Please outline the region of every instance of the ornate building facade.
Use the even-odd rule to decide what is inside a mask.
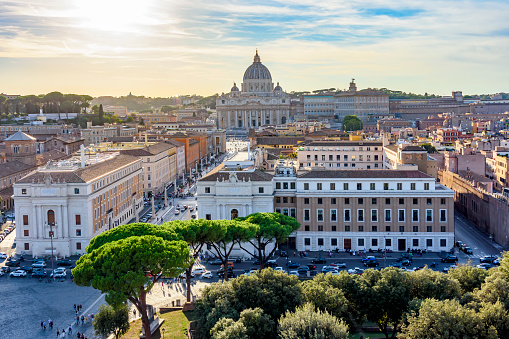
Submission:
[[[284,124],[290,120],[291,114],[291,100],[289,95],[283,91],[279,83],[274,87],[271,75],[267,67],[261,63],[258,53],[256,52],[253,63],[246,69],[240,91],[235,82],[229,93],[218,96],[216,104],[217,116],[217,127],[223,129],[244,128],[242,129],[256,128],[262,125]]]

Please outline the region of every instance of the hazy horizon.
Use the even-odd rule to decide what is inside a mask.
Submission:
[[[271,72],[274,84],[278,82],[287,92],[331,88],[346,89],[352,77],[356,79],[359,88],[386,88],[422,94],[450,95],[452,91],[461,90],[465,94],[484,94],[508,91],[509,67],[505,66],[509,57],[509,3],[505,1],[434,0],[420,3],[409,1],[368,0],[363,2],[331,1],[321,3],[309,0],[253,1],[195,1],[191,2],[152,0],[141,1],[131,0],[56,0],[49,3],[39,0],[6,0],[0,4],[0,91],[9,94],[40,94],[54,91],[101,96],[143,95],[149,97],[167,97],[186,94],[211,95],[229,91],[234,82],[240,85],[245,70],[252,62],[257,47],[262,61]]]

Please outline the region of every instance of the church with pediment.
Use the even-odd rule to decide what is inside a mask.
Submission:
[[[216,103],[217,119],[217,127],[220,129],[242,129],[257,128],[263,125],[271,125],[284,124],[290,121],[291,115],[291,96],[284,91],[278,82],[274,87],[271,74],[267,67],[261,63],[260,57],[257,50],[253,62],[247,69],[246,68],[240,90],[235,82],[229,93],[218,96]]]

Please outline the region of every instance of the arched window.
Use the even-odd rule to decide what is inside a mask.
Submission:
[[[55,224],[55,214],[53,210],[48,210],[47,215],[48,226],[49,225],[50,225],[54,226]]]
[[[232,209],[231,212],[231,220],[233,220],[237,218],[238,218],[239,214],[238,216],[238,210],[236,209]]]

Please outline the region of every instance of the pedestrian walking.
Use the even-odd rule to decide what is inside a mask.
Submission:
[[[42,320],[40,324],[41,328],[42,330],[43,328],[43,322]]]
[[[136,319],[136,309],[133,309],[133,314]]]
[[[57,327],[57,331],[56,335],[57,333],[57,338],[59,338],[60,334],[60,332],[58,328]]]
[[[53,327],[53,322],[50,318],[48,321],[48,323],[51,330]]]
[[[81,319],[82,326],[84,323],[84,317],[82,314]]]
[[[43,329],[46,330],[46,322],[43,322]]]
[[[76,312],[77,308],[76,304],[74,304],[74,305],[74,309]]]
[[[94,315],[92,312],[91,316],[91,320],[93,323],[94,319]]]
[[[63,329],[61,334],[61,338],[65,338],[65,333],[66,335],[65,330],[66,329]]]
[[[80,332],[77,332],[77,338],[80,339],[81,337],[81,336]]]
[[[72,327],[73,326],[69,325],[68,330],[68,334],[71,335],[72,333]]]

